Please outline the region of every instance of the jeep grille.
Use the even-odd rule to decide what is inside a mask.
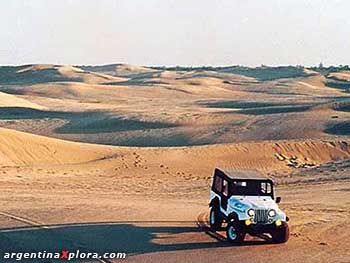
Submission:
[[[255,223],[268,223],[268,210],[266,209],[255,209],[255,213],[254,220]]]

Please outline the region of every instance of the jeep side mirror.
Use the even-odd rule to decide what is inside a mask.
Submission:
[[[281,197],[276,197],[276,202],[277,204],[281,202]]]

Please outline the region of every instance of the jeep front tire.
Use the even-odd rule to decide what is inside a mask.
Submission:
[[[275,243],[284,243],[288,241],[289,237],[289,227],[287,223],[286,222],[282,222],[282,225],[275,230],[275,231],[271,233],[272,237],[272,241]]]
[[[228,224],[226,229],[227,241],[233,244],[238,244],[242,243],[245,237],[245,233],[243,232],[241,228],[237,222],[233,221]]]
[[[216,207],[212,207],[210,211],[209,220],[210,226],[214,231],[220,229],[222,225],[223,220],[222,219],[220,216],[218,209]]]

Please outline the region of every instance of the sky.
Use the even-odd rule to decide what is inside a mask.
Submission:
[[[318,65],[321,61],[326,65],[350,64],[350,0],[344,0],[58,0],[1,0],[0,5],[0,65],[45,63],[52,64],[96,64],[125,63],[139,65],[180,65],[189,66],[212,65],[245,65],[249,66],[268,65]]]

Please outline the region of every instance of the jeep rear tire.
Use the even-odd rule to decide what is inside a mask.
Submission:
[[[242,243],[245,237],[245,233],[243,232],[241,228],[237,222],[233,221],[228,224],[226,230],[227,241],[233,244],[238,244]]]
[[[216,207],[212,207],[210,211],[209,219],[210,227],[215,231],[221,228],[223,220],[222,219],[220,216],[218,209]]]
[[[286,222],[282,222],[282,225],[275,230],[275,231],[271,233],[272,237],[272,241],[275,243],[284,243],[288,241],[290,232],[289,231],[289,227],[287,223]]]

